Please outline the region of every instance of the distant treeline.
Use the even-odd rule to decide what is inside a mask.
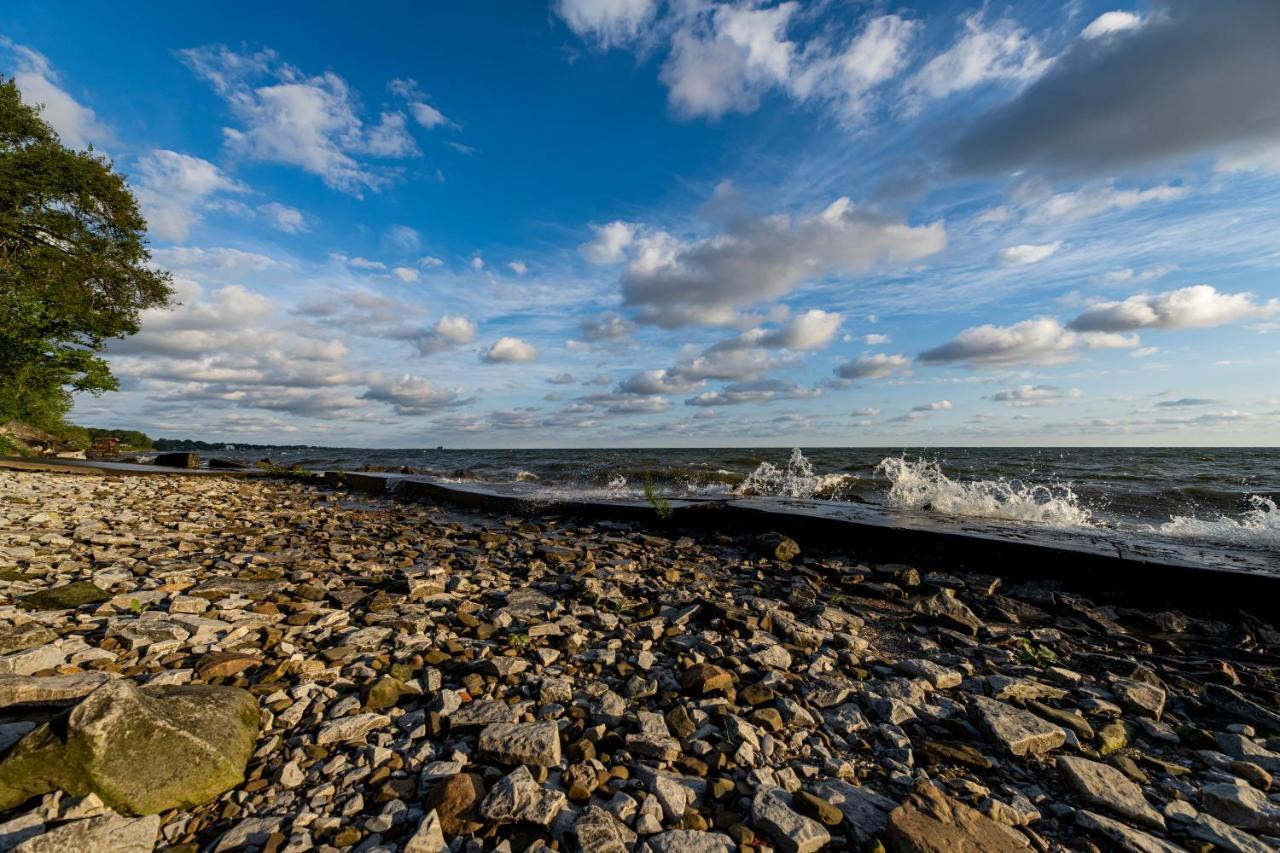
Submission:
[[[220,451],[226,449],[229,444],[240,450],[278,450],[282,449],[295,450],[318,449],[316,445],[290,445],[272,444],[268,445],[233,442],[209,442],[197,440],[160,438],[154,441],[154,449],[165,452],[178,451]]]
[[[96,443],[103,438],[117,439],[122,449],[143,450],[153,450],[154,446],[152,439],[144,433],[134,430],[86,428],[90,441]]]

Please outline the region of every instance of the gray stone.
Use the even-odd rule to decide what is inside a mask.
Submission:
[[[830,834],[822,824],[792,810],[790,796],[780,788],[766,788],[757,792],[752,802],[751,816],[753,825],[771,838],[779,849],[788,853],[811,853],[820,849],[831,840]]]
[[[337,743],[351,742],[359,740],[375,729],[382,728],[390,724],[390,718],[384,715],[375,713],[365,713],[337,719],[323,725],[316,735],[316,744],[322,746]]]
[[[498,822],[528,822],[547,827],[568,801],[564,793],[542,787],[534,779],[526,766],[522,765],[494,785],[481,804],[480,811],[485,817]]]
[[[1125,707],[1141,715],[1158,720],[1162,714],[1166,698],[1166,692],[1161,688],[1144,682],[1126,678],[1113,678],[1110,688]]]
[[[897,806],[895,802],[867,788],[853,785],[841,779],[826,779],[812,786],[814,792],[841,810],[845,816],[847,826],[860,844],[866,844],[883,832],[890,812]]]
[[[929,620],[974,635],[978,632],[981,622],[975,614],[962,602],[955,598],[953,590],[946,589],[934,595],[917,601],[913,606],[914,611]]]
[[[980,696],[973,696],[973,706],[983,727],[994,740],[1015,756],[1042,753],[1062,746],[1066,738],[1064,730],[1035,715],[999,701]]]
[[[1135,853],[1186,853],[1182,848],[1142,831],[1132,828],[1117,820],[1082,809],[1076,812],[1076,822],[1080,827],[1101,837],[1114,844],[1117,848]]]
[[[1233,689],[1217,684],[1209,683],[1204,686],[1203,700],[1228,716],[1273,731],[1280,732],[1280,715],[1261,705],[1248,699]]]
[[[574,824],[573,831],[578,843],[578,849],[595,853],[628,853],[634,845],[637,837],[635,833],[611,813],[596,805],[589,805],[578,818]]]
[[[1272,774],[1280,774],[1280,753],[1276,753],[1261,746],[1251,739],[1240,734],[1223,732],[1217,735],[1217,742],[1223,753],[1242,761],[1247,761],[1257,765]]]
[[[102,851],[106,853],[149,853],[153,850],[160,825],[159,815],[131,819],[114,813],[67,823],[18,844],[11,853],[82,853],[86,851]]]
[[[652,853],[737,853],[737,846],[730,837],[722,833],[691,830],[670,830],[650,836],[643,846]]]
[[[1185,826],[1185,831],[1193,838],[1210,843],[1224,850],[1234,853],[1275,853],[1275,848],[1234,827],[1208,814],[1200,813],[1194,821]]]
[[[894,663],[894,670],[913,677],[924,678],[936,689],[949,689],[960,685],[963,679],[962,674],[955,670],[949,669],[927,659],[910,659]]]
[[[0,655],[6,655],[19,651],[49,644],[57,640],[57,634],[47,627],[37,622],[28,622],[23,624],[0,629]]]
[[[558,727],[553,721],[533,723],[497,723],[486,726],[479,736],[479,747],[482,752],[506,764],[526,764],[548,767],[557,767],[562,759]]]
[[[451,730],[482,728],[495,723],[514,723],[516,719],[515,711],[509,706],[497,700],[476,700],[461,707],[448,717]]]
[[[415,833],[405,844],[403,848],[403,853],[442,853],[447,847],[437,812],[433,809],[424,816]]]
[[[1228,783],[1212,783],[1204,786],[1201,792],[1201,799],[1207,811],[1230,824],[1243,829],[1268,834],[1280,834],[1280,807],[1270,802],[1266,795],[1251,786]]]
[[[53,669],[63,665],[67,659],[67,653],[56,645],[52,644],[31,647],[0,656],[0,675],[10,674],[29,675],[39,671]]]
[[[1057,758],[1057,767],[1067,784],[1086,802],[1103,806],[1130,820],[1159,829],[1165,829],[1165,820],[1146,800],[1140,787],[1114,767],[1081,757],[1064,755]]]
[[[261,847],[283,822],[280,817],[251,817],[242,819],[220,836],[212,848],[211,853],[226,853],[252,847]]]
[[[59,704],[75,701],[89,694],[114,676],[104,672],[85,672],[68,675],[56,676],[0,675],[0,709],[18,705]]]

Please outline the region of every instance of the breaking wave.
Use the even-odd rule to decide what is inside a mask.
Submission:
[[[763,462],[734,489],[735,494],[745,496],[773,496],[804,499],[823,498],[838,498],[853,479],[845,474],[817,474],[813,466],[798,448],[794,448],[786,465],[780,468],[768,462]]]
[[[1214,518],[1204,519],[1191,516],[1172,516],[1169,522],[1160,525],[1158,532],[1171,537],[1195,539],[1249,546],[1280,546],[1280,510],[1273,499],[1257,495],[1247,497],[1251,508],[1235,518],[1223,514]]]
[[[1015,479],[961,481],[948,478],[937,462],[921,459],[913,461],[903,457],[887,457],[878,464],[875,471],[889,480],[890,486],[886,497],[889,505],[897,508],[929,511],[946,515],[1032,523],[1061,528],[1084,528],[1094,526],[1091,510],[1080,501],[1069,483],[1034,484]]]

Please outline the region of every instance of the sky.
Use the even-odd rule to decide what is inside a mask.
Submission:
[[[76,423],[216,441],[383,447],[1146,445],[1277,445],[1280,436],[1280,4],[1271,0],[1107,2],[751,2],[747,0],[566,0],[445,4],[308,4],[305,17],[285,4],[226,2],[204,9],[169,3],[93,4],[11,0],[0,13],[0,66],[71,147],[94,146],[126,176],[146,215],[154,264],[173,273],[177,306],[145,313],[141,332],[107,348],[121,391],[76,400]]]

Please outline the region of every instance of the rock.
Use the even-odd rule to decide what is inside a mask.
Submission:
[[[0,756],[12,746],[22,739],[25,735],[36,728],[37,723],[29,721],[18,721],[14,722],[0,723]]]
[[[430,810],[423,818],[413,836],[407,841],[402,849],[404,853],[443,853],[447,848],[442,828],[442,823],[436,811]]]
[[[14,652],[45,645],[52,643],[57,639],[57,634],[45,626],[37,622],[29,622],[24,624],[0,629],[0,655],[7,655]]]
[[[1129,732],[1122,720],[1112,720],[1097,731],[1098,749],[1101,755],[1110,755],[1127,746],[1129,742]]]
[[[224,678],[231,677],[249,669],[260,666],[262,662],[260,658],[252,655],[224,651],[208,653],[202,656],[196,664],[196,673],[201,679]]]
[[[16,602],[17,606],[24,610],[33,611],[42,611],[76,609],[82,606],[101,603],[111,599],[111,594],[89,581],[77,581],[58,587],[42,590],[19,597]]]
[[[573,830],[579,849],[593,853],[629,853],[636,841],[637,835],[614,815],[597,805],[588,805],[574,823]]]
[[[847,829],[859,844],[866,844],[883,832],[890,814],[896,806],[895,802],[867,788],[852,785],[841,779],[827,779],[819,782],[813,786],[813,791],[840,809],[844,816]]]
[[[681,684],[685,691],[693,695],[704,695],[710,693],[723,692],[731,688],[733,684],[733,678],[730,672],[714,665],[706,663],[699,663],[684,671],[681,676]]]
[[[434,811],[439,819],[441,828],[447,836],[467,835],[479,830],[482,825],[478,820],[478,810],[487,793],[482,777],[474,773],[460,773],[435,785],[424,799],[423,807],[429,811]]]
[[[11,808],[30,797],[56,789],[78,796],[93,792],[115,810],[139,816],[202,803],[240,783],[257,735],[259,706],[251,694],[235,688],[207,686],[137,687],[126,679],[105,682],[65,715],[29,733],[0,764],[0,810]]]
[[[791,798],[781,788],[765,788],[756,793],[752,801],[751,816],[753,825],[771,838],[779,849],[788,853],[811,853],[820,849],[831,840],[830,833],[820,823],[794,811],[791,806]]]
[[[1235,853],[1275,853],[1274,846],[1261,842],[1249,834],[1235,828],[1211,815],[1202,813],[1197,816],[1194,821],[1185,827],[1187,834],[1196,839],[1208,842],[1221,849]]]
[[[982,726],[994,740],[1015,756],[1042,753],[1062,746],[1065,741],[1065,732],[1060,728],[1032,714],[1002,702],[981,696],[973,696],[973,705]]]
[[[12,848],[12,853],[81,853],[85,851],[101,851],[105,853],[152,853],[160,826],[160,817],[156,815],[134,818],[113,814],[72,821],[47,831],[43,834],[26,840]]]
[[[799,812],[828,826],[836,826],[843,822],[844,814],[838,807],[816,795],[805,791],[797,791],[792,796],[792,806]]]
[[[67,653],[54,644],[50,644],[24,649],[0,656],[0,675],[14,674],[21,675],[30,675],[40,671],[53,669],[63,665],[67,658]]]
[[[1216,736],[1217,745],[1223,753],[1239,760],[1251,762],[1272,774],[1280,774],[1280,754],[1264,748],[1251,739],[1239,734],[1223,732]],[[4,690],[0,687],[0,697]],[[4,704],[0,699],[0,707]],[[4,679],[0,678],[1,685]]]
[[[344,743],[359,740],[375,729],[386,727],[390,722],[389,717],[376,713],[364,713],[334,720],[323,725],[316,736],[316,744],[322,746],[337,743]]]
[[[280,817],[251,818],[240,820],[220,836],[210,849],[212,853],[227,853],[263,847],[282,822]]]
[[[84,672],[61,676],[18,676],[0,675],[0,709],[18,705],[60,704],[77,700],[87,695],[112,678],[111,674],[104,672]]]
[[[1212,783],[1204,786],[1201,791],[1201,799],[1207,811],[1230,824],[1239,828],[1271,835],[1280,834],[1280,807],[1270,801],[1265,794],[1250,786],[1227,783]]]
[[[1103,806],[1120,815],[1136,822],[1159,829],[1165,829],[1165,820],[1146,800],[1140,787],[1114,767],[1081,757],[1064,755],[1057,758],[1057,767],[1064,780],[1075,793],[1087,802]]]
[[[188,469],[194,469],[199,467],[199,459],[198,454],[191,452],[171,452],[158,454],[153,461],[155,466]]]
[[[738,848],[729,837],[721,833],[690,830],[668,830],[649,837],[641,849],[646,849],[652,853],[737,853]]]
[[[949,669],[927,659],[910,659],[896,662],[893,669],[906,675],[925,679],[936,689],[947,689],[959,686],[964,678],[959,671]]]
[[[1159,720],[1163,710],[1167,693],[1160,687],[1141,681],[1125,678],[1113,678],[1111,685],[1113,691],[1125,707],[1144,716]]]
[[[514,723],[517,717],[511,707],[502,702],[494,700],[479,700],[464,705],[449,716],[451,729],[458,730],[480,728],[493,724],[502,723]]]
[[[525,764],[547,767],[557,767],[561,760],[561,748],[558,727],[553,721],[535,723],[494,723],[486,727],[480,734],[479,747],[482,752],[504,763],[511,764]]]
[[[565,793],[544,788],[535,781],[526,766],[522,765],[494,785],[481,804],[480,811],[485,817],[498,822],[527,822],[547,827],[567,802]]]
[[[1204,686],[1203,699],[1209,704],[1230,717],[1262,727],[1271,731],[1280,732],[1280,715],[1250,700],[1231,688],[1216,684],[1210,683]]]
[[[976,636],[981,625],[981,621],[964,603],[955,598],[953,589],[945,589],[935,595],[916,601],[913,605],[913,611],[929,620]]]
[[[1137,853],[1185,853],[1183,848],[1131,827],[1111,818],[1082,809],[1076,812],[1076,823],[1083,829],[1103,838],[1120,849]]]
[[[753,541],[753,547],[756,552],[771,559],[786,563],[796,558],[800,553],[800,549],[797,543],[787,536],[774,532],[758,535]]]
[[[1009,829],[943,793],[927,781],[920,780],[902,803],[889,814],[886,835],[889,848],[897,853],[946,853],[954,850],[969,853],[1026,853],[1025,843]]]
[[[390,676],[383,676],[366,691],[364,703],[366,707],[374,711],[385,711],[395,707],[403,696],[412,695],[415,691],[411,690],[405,682]]]

